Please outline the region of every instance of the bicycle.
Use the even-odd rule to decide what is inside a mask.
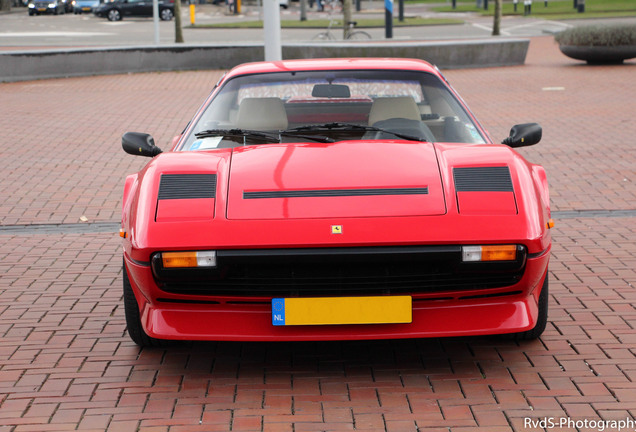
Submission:
[[[352,21],[348,22],[348,24],[349,28],[348,35],[346,39],[349,40],[358,40],[371,39],[371,35],[368,33],[364,31],[360,30],[354,30],[357,23],[356,21]]]
[[[349,28],[347,34],[346,40],[360,40],[371,39],[371,35],[365,31],[359,30],[354,30],[357,23],[356,21],[352,21],[348,22]],[[320,33],[313,37],[312,40],[336,40],[337,38],[331,31],[333,25],[339,23],[340,21],[336,19],[330,19],[328,26],[326,31]]]

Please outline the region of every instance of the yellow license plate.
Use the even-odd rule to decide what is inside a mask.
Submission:
[[[306,298],[272,298],[272,323],[276,326],[303,325],[329,325],[411,323],[412,319],[412,300],[410,296],[370,296],[366,297],[328,297]]]

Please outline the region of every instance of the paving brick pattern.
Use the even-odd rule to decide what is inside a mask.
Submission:
[[[503,138],[512,124],[536,120],[545,127],[542,144],[518,151],[547,168],[557,222],[551,269],[550,324],[540,341],[518,343],[494,338],[469,338],[313,343],[192,343],[161,349],[139,349],[126,337],[121,295],[121,255],[118,236],[107,232],[11,231],[8,226],[40,224],[76,224],[83,215],[91,222],[117,222],[124,175],[140,168],[145,160],[124,155],[118,142],[125,130],[149,131],[165,149],[175,131],[180,131],[221,74],[217,71],[128,75],[0,84],[0,156],[3,174],[0,178],[0,432],[85,430],[90,431],[358,431],[497,432],[546,430],[539,422],[553,419],[557,431],[598,431],[596,420],[629,420],[636,416],[636,162],[634,139],[636,135],[636,61],[620,66],[590,67],[562,57],[550,37],[533,39],[526,66],[488,69],[446,71],[448,78],[494,136]],[[559,427],[561,419],[572,421]]]

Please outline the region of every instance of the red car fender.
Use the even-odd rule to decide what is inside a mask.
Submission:
[[[550,199],[548,183],[547,176],[545,170],[542,166],[538,165],[532,165],[532,174],[544,206],[548,209],[548,215],[550,215]]]
[[[122,204],[121,225],[122,229],[126,230],[128,225],[128,215],[130,212],[131,207],[130,202],[130,198],[132,190],[136,187],[136,185],[138,174],[133,174],[126,177],[123,193]]]

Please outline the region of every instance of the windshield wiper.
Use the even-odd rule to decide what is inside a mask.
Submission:
[[[319,142],[332,143],[337,141],[330,137],[325,136],[321,135],[310,135],[300,134],[296,133],[304,130],[294,128],[289,130],[280,131],[280,135],[312,140]]]
[[[426,141],[426,139],[416,136],[393,131],[392,130],[371,126],[357,124],[351,123],[333,122],[324,124],[300,126],[295,128],[289,129],[284,132],[303,131],[334,130],[356,130],[387,133],[408,141]]]
[[[298,131],[292,130],[280,131],[276,134],[253,130],[237,129],[212,129],[199,132],[194,135],[198,138],[215,137],[219,136],[230,137],[240,137],[247,138],[260,139],[267,142],[281,142],[280,136],[290,136],[298,138],[307,139],[319,142],[326,142],[331,143],[336,141],[332,138],[318,135],[306,135],[295,133]]]
[[[229,137],[243,137],[244,139],[248,138],[259,139],[268,142],[280,142],[280,137],[277,135],[265,133],[260,131],[243,129],[210,129],[195,133],[196,138],[216,137],[220,136]]]

